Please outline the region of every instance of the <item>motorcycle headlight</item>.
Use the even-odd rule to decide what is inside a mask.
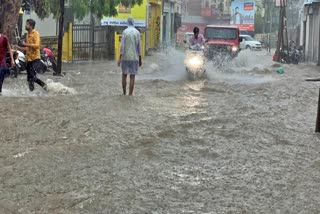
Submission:
[[[190,64],[196,66],[202,65],[202,60],[198,57],[192,57],[190,60]]]

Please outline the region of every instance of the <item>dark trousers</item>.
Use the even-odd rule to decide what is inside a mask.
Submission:
[[[40,59],[36,59],[36,60],[29,62],[28,62],[26,67],[27,73],[27,79],[29,86],[30,91],[33,91],[34,89],[34,81],[42,87],[46,86],[45,85],[45,83],[37,77],[36,69],[38,66],[40,62]]]
[[[4,68],[0,67],[0,94],[2,91],[2,86],[7,73],[8,73],[8,69],[6,68]]]

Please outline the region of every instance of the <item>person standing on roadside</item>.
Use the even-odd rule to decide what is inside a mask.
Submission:
[[[138,67],[141,67],[142,63],[141,54],[141,50],[140,33],[134,26],[134,19],[130,16],[127,21],[128,23],[128,28],[127,28],[123,31],[122,36],[120,47],[120,57],[118,62],[118,66],[121,66],[122,72],[122,82],[123,94],[126,95],[126,89],[127,75],[130,75],[130,77],[129,96],[132,96],[134,88],[135,79],[135,75],[137,75],[138,71]]]
[[[2,87],[5,77],[6,72],[7,74],[8,69],[6,61],[6,55],[7,51],[9,51],[11,62],[11,66],[14,67],[15,67],[14,59],[13,58],[13,54],[8,39],[6,35],[2,34],[2,25],[0,22],[0,97],[2,94]]]
[[[26,42],[22,42],[23,47],[15,46],[15,48],[21,51],[26,51],[27,71],[27,79],[29,86],[30,91],[34,91],[34,82],[35,82],[41,86],[45,91],[47,91],[47,87],[46,83],[39,79],[37,76],[36,70],[39,65],[41,56],[40,55],[40,36],[39,32],[34,29],[35,27],[36,22],[32,19],[27,19],[25,28],[28,33],[27,32]]]

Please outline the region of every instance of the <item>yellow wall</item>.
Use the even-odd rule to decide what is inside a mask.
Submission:
[[[146,27],[147,4],[147,0],[143,0],[142,4],[140,5],[135,5],[135,6],[131,8],[127,8],[119,6],[117,7],[118,15],[113,17],[103,17],[101,21],[102,26],[103,25],[116,26],[127,26],[127,20],[129,17],[133,17],[135,21],[135,26],[138,27]]]
[[[161,33],[161,9],[162,9],[161,5],[152,3],[152,2],[156,2],[158,0],[154,0],[152,1],[150,0],[151,5],[149,8],[149,12],[148,29],[148,48],[155,48],[160,41]]]
[[[142,4],[140,5],[136,5],[133,7],[127,9],[131,12],[122,12],[119,7],[119,6],[117,7],[118,13],[118,15],[116,17],[120,19],[126,19],[130,17],[131,15],[134,19],[145,20],[146,18],[146,0],[143,0]]]
[[[72,23],[69,23],[69,30],[68,32],[64,32],[63,40],[62,53],[62,60],[65,61],[72,61],[72,45],[73,39],[72,41],[73,35],[73,28]]]
[[[117,32],[115,32],[115,60],[118,61],[120,56],[120,46],[122,34],[120,34]],[[144,33],[140,33],[141,37],[141,55],[143,59],[145,55],[145,33],[143,32]]]

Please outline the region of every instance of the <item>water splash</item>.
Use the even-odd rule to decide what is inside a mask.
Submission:
[[[170,81],[177,81],[185,79],[184,55],[184,51],[177,50],[174,48],[169,47],[163,51],[157,52],[152,52],[152,56],[150,58],[146,58],[146,60],[140,72],[141,75],[138,76],[139,79],[160,79]]]
[[[76,90],[72,88],[66,86],[59,82],[55,82],[51,79],[47,79],[46,82],[48,88],[48,92],[51,94],[68,95],[73,95],[77,94]]]
[[[252,84],[258,84],[267,82],[272,81],[272,77],[269,75],[273,72],[269,70],[273,63],[271,58],[265,51],[257,52],[258,51],[242,50],[236,58],[228,61],[224,61],[222,65],[216,66],[214,62],[207,62],[206,68],[208,73],[209,79],[214,80],[219,80],[224,81],[229,83]]]

